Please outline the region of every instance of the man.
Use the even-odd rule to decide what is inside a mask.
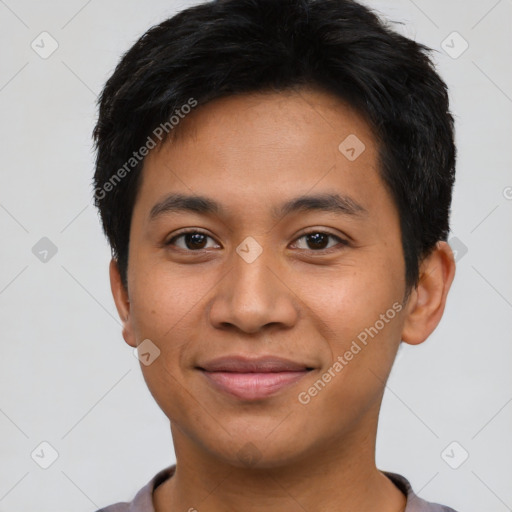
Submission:
[[[104,508],[107,512],[246,511],[321,511],[334,510],[395,512],[452,511],[416,497],[405,477],[376,469],[375,444],[379,411],[387,379],[400,343],[418,344],[425,341],[440,321],[456,267],[447,240],[455,163],[453,128],[446,87],[429,60],[426,48],[391,31],[370,10],[350,0],[224,0],[195,6],[152,28],[125,54],[102,92],[98,122],[94,134],[97,150],[95,198],[113,253],[110,269],[112,292],[123,326],[124,341],[137,349],[149,390],[170,421],[177,464],[161,470],[131,501]]]

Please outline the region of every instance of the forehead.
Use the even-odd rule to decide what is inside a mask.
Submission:
[[[250,141],[275,143],[277,147],[284,147],[284,133],[290,127],[308,127],[309,136],[314,131],[321,135],[331,132],[337,139],[345,131],[356,132],[371,145],[375,143],[375,138],[369,125],[361,114],[356,109],[340,98],[321,89],[310,86],[280,91],[262,91],[230,95],[215,99],[197,107],[188,114],[182,117],[178,124],[171,130],[169,139],[175,143],[197,141],[207,134],[211,137],[215,131],[225,137],[228,133],[235,134],[249,149]],[[157,149],[170,148],[170,144],[160,144]],[[244,134],[250,137],[243,138]]]
[[[340,192],[351,197],[358,196],[364,202],[372,188],[385,190],[378,171],[378,154],[376,140],[368,123],[351,107],[333,95],[314,89],[304,89],[292,91],[242,94],[223,97],[200,106],[179,121],[175,134],[149,153],[145,160],[139,195],[152,200],[152,205],[145,205],[150,209],[169,190],[190,194],[208,195],[220,202],[228,202],[234,207],[242,208],[249,205],[267,206],[274,211],[278,200],[304,195],[310,190],[317,193]]]

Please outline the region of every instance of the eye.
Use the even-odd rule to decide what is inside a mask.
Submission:
[[[337,245],[342,244],[340,245],[344,246],[348,245],[348,241],[330,233],[319,231],[311,231],[299,237],[295,243],[296,246],[300,240],[304,240],[309,247],[297,247],[300,249],[311,249],[317,252],[324,251],[328,251]],[[329,245],[329,239],[339,242],[334,244]]]
[[[184,231],[168,240],[165,244],[167,246],[176,246],[180,249],[191,251],[200,251],[211,247],[207,247],[207,239],[213,240],[214,239],[207,234],[197,230],[190,230],[188,231]],[[177,243],[180,239],[181,243]],[[215,246],[220,247],[218,244]]]
[[[338,245],[344,246],[348,245],[348,241],[330,233],[319,231],[311,231],[298,238],[294,244],[298,249],[311,250],[315,252],[325,251],[329,252]],[[208,246],[208,239],[215,240],[205,233],[196,229],[191,229],[182,232],[174,236],[165,243],[166,246],[174,246],[185,251],[198,252],[210,248],[219,248],[220,246],[215,241],[213,245]],[[302,239],[306,246],[302,242],[303,247],[300,247]]]

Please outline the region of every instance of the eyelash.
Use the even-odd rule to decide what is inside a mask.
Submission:
[[[294,243],[310,235],[317,234],[327,235],[329,237],[338,241],[338,244],[330,248],[317,250],[311,249],[303,249],[314,253],[327,254],[340,249],[336,246],[340,245],[344,247],[349,245],[348,241],[328,232],[319,230],[312,230],[302,234],[297,238],[296,238]],[[213,240],[213,237],[202,231],[197,229],[190,229],[181,232],[164,243],[165,246],[172,246],[176,240],[188,234],[201,234]],[[179,248],[179,250],[192,253],[199,253],[206,250],[204,249],[200,249],[196,250]]]

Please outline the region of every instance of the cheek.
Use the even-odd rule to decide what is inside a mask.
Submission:
[[[403,294],[403,276],[398,277],[398,272],[394,272],[387,261],[374,261],[366,263],[360,261],[340,270],[323,275],[319,274],[301,277],[301,292],[303,301],[311,311],[313,317],[317,319],[318,327],[333,344],[333,348],[343,349],[347,342],[357,337],[358,334],[378,322],[379,330],[388,331],[391,323],[395,323],[397,305],[393,310],[393,305],[401,301]],[[381,315],[385,315],[386,328],[382,329]]]
[[[158,358],[149,366],[141,365],[141,369],[149,389],[158,404],[170,417],[179,416],[181,410],[185,410],[188,394],[186,380],[190,376],[186,368],[190,363],[191,348],[198,343],[198,330],[205,307],[206,291],[211,289],[214,284],[207,281],[207,276],[203,273],[180,270],[175,266],[170,273],[169,263],[154,263],[146,270],[133,268],[131,293],[130,294],[132,327],[138,342],[148,338],[158,347],[159,353]]]
[[[346,424],[347,428],[354,424],[370,409],[378,406],[384,387],[385,382],[392,366],[400,340],[403,320],[401,314],[402,306],[393,287],[384,287],[356,295],[351,293],[348,285],[343,291],[336,294],[329,294],[330,300],[317,304],[324,324],[318,329],[323,328],[331,351],[330,360],[310,388],[301,390],[307,395],[302,395],[303,400],[311,400],[309,411],[313,417],[327,414],[329,421],[333,423],[332,413],[336,417],[333,422],[338,425]]]
[[[130,286],[130,298],[133,327],[138,337],[149,338],[168,346],[176,336],[177,332],[182,331],[186,325],[190,325],[190,319],[196,315],[201,303],[201,299],[204,294],[204,284],[199,277],[184,276],[180,269],[169,272],[169,264],[162,264],[157,263],[133,271]]]
[[[310,290],[307,300],[316,313],[317,323],[316,328],[327,341],[330,352],[329,360],[325,368],[323,381],[327,381],[324,398],[333,408],[342,404],[355,411],[362,404],[373,403],[381,394],[384,382],[389,373],[399,344],[402,327],[402,312],[403,279],[397,277],[386,261],[373,259],[373,265],[366,264],[356,265],[339,272],[337,279],[314,279],[316,288],[311,281],[304,289]],[[319,383],[317,388],[322,389],[323,384]]]
[[[148,365],[140,363],[142,374],[150,392],[157,403],[168,417],[180,417],[180,411],[187,411],[187,399],[186,385],[182,371],[183,354],[187,353],[187,346],[194,338],[193,326],[197,325],[193,318],[200,306],[194,287],[189,282],[187,287],[182,286],[181,280],[174,275],[166,275],[165,269],[159,269],[155,264],[149,272],[139,273],[133,271],[130,297],[132,326],[138,343],[148,338],[158,349],[158,356]]]

